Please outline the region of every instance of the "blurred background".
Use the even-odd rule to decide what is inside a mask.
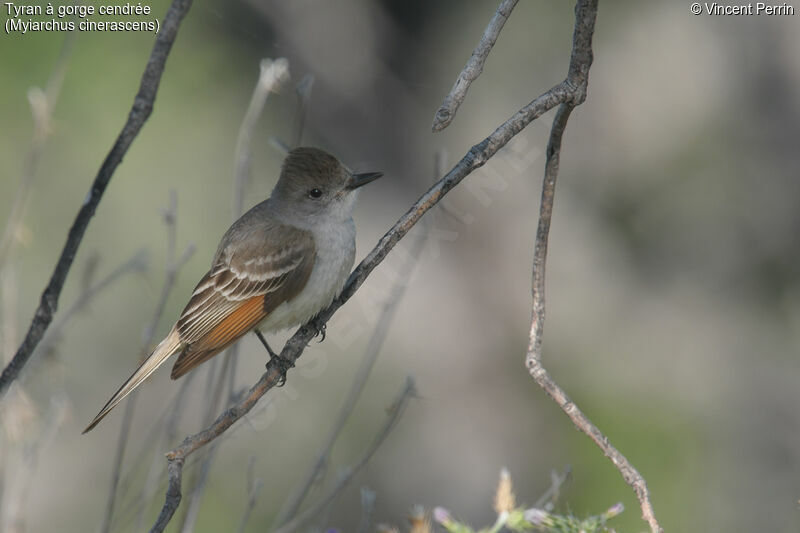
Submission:
[[[791,532],[800,530],[800,362],[800,149],[800,33],[796,16],[693,16],[687,2],[607,1],[599,6],[588,100],[573,113],[564,140],[548,261],[544,364],[576,402],[647,479],[658,518],[667,531]],[[3,399],[1,462],[4,531],[98,531],[105,513],[124,405],[88,436],[79,433],[134,367],[164,284],[168,244],[162,212],[177,195],[176,253],[193,244],[197,251],[181,269],[155,333],[157,341],[169,330],[232,218],[234,147],[262,57],[287,57],[292,80],[268,100],[254,135],[253,177],[244,191],[246,208],[269,196],[283,156],[269,139],[291,142],[299,113],[295,84],[314,75],[302,141],[329,150],[358,171],[384,170],[386,177],[363,191],[356,216],[359,259],[432,182],[437,151],[448,153],[448,169],[506,118],[566,76],[573,26],[573,3],[519,2],[450,128],[431,134],[431,120],[497,7],[497,1],[309,1],[195,2],[179,31],[151,116],[113,177],[77,255],[55,318],[61,330],[34,354],[15,390]],[[373,520],[403,527],[411,505],[443,506],[476,528],[493,522],[492,497],[501,467],[510,469],[519,501],[531,504],[549,487],[551,469],[573,468],[556,508],[579,515],[597,514],[619,501],[627,510],[613,522],[618,531],[645,531],[636,500],[614,467],[534,383],[523,366],[530,318],[531,262],[550,113],[524,130],[509,146],[467,179],[377,269],[358,293],[329,323],[325,343],[312,342],[283,388],[272,391],[219,442],[199,505],[195,532],[235,531],[243,518],[252,484],[263,483],[244,531],[265,531],[316,455],[350,387],[381,309],[397,282],[408,286],[365,390],[307,502],[314,503],[368,450],[407,374],[415,377],[418,393],[385,443],[316,525],[354,531],[362,514],[361,487],[375,491]],[[2,351],[7,362],[25,333],[79,206],[126,117],[153,43],[153,33],[86,32],[75,38],[41,157],[30,180],[24,215],[2,266]],[[164,453],[204,426],[222,358],[196,371],[176,409],[181,382],[170,382],[166,366],[142,387],[131,426],[111,530],[124,532],[148,529],[160,508],[166,484]],[[35,125],[26,96],[32,87],[44,87],[63,48],[65,32],[0,35],[0,219],[6,223],[27,170]],[[258,381],[267,358],[256,339],[241,343],[233,384],[236,392]],[[186,463],[183,503],[169,530],[178,531],[205,457],[199,452]],[[66,318],[70,306],[142,249],[148,254]],[[153,17],[163,18],[168,2],[152,1]],[[162,429],[175,411],[181,413],[171,434]],[[414,262],[415,240],[427,234],[425,247]]]

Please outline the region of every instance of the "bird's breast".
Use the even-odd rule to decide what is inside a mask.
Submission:
[[[265,318],[260,327],[267,331],[283,329],[304,323],[330,304],[339,294],[354,264],[355,252],[355,228],[352,219],[344,222],[338,222],[311,229],[315,239],[316,256],[314,266],[305,287],[295,297],[279,306]]]

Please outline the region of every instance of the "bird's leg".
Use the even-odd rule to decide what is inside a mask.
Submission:
[[[254,331],[257,336],[263,345],[270,355],[270,359],[277,358],[281,357],[273,351],[260,331],[257,327]]]
[[[255,328],[254,331],[258,338],[269,353],[270,359],[267,364],[267,369],[269,369],[271,364],[276,364],[281,374],[281,379],[277,386],[283,386],[286,381],[286,375],[289,369],[295,366],[294,363],[280,356],[273,351],[262,334],[259,329]]]

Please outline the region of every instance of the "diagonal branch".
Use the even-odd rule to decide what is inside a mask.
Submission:
[[[0,399],[4,395],[11,383],[16,379],[45,333],[52,320],[58,306],[58,300],[67,276],[89,223],[114,172],[152,111],[153,105],[167,58],[182,20],[192,4],[192,0],[174,0],[167,12],[142,77],[139,90],[135,97],[127,121],[102,165],[76,217],[49,282],[42,295],[40,302],[25,338],[13,358],[0,375]]]
[[[482,73],[484,64],[502,29],[511,12],[519,0],[503,0],[490,21],[480,40],[452,88],[435,114],[432,126],[432,132],[438,132],[444,130],[452,121],[459,107],[465,98],[471,84]]]
[[[647,521],[653,533],[663,532],[656,519],[645,480],[627,459],[612,445],[608,439],[569,398],[566,393],[552,378],[542,364],[542,343],[545,314],[545,270],[549,231],[551,222],[556,181],[560,162],[560,151],[563,134],[571,111],[585,99],[588,82],[588,71],[592,61],[591,42],[597,8],[597,0],[579,0],[576,9],[576,20],[573,52],[569,69],[568,82],[575,84],[577,99],[571,102],[566,102],[560,106],[553,121],[548,145],[538,225],[534,250],[532,287],[532,318],[526,360],[526,365],[533,379],[561,408],[578,428],[593,440],[619,471],[624,479],[633,489],[640,503],[643,519]]]
[[[325,324],[337,310],[351,298],[370,274],[400,240],[405,236],[424,214],[438,203],[452,189],[471,173],[482,166],[516,135],[541,115],[561,104],[577,105],[585,99],[589,68],[592,56],[590,48],[598,0],[579,0],[576,10],[576,21],[569,74],[567,78],[536,98],[495,129],[487,138],[472,147],[450,171],[417,200],[380,240],[351,274],[341,294],[329,307],[318,314],[315,320],[318,326]],[[251,410],[258,400],[281,380],[282,372],[273,358],[262,376],[239,401],[226,410],[210,425],[198,433],[187,436],[181,444],[166,454],[169,479],[165,500],[152,532],[161,532],[169,522],[181,501],[182,470],[186,457],[215,439]],[[280,355],[285,362],[294,363],[300,356],[318,328],[305,324],[285,344]]]

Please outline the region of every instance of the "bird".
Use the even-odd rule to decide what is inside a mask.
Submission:
[[[359,188],[381,177],[383,172],[354,173],[328,152],[315,147],[299,147],[290,151],[283,162],[278,180],[269,197],[253,207],[232,224],[221,239],[208,271],[197,284],[179,317],[164,339],[112,396],[82,433],[92,430],[108,413],[173,355],[178,354],[170,375],[172,379],[177,379],[225,349],[250,331],[254,331],[272,358],[280,358],[269,346],[263,334],[306,323],[329,305],[340,293],[354,263],[355,253],[355,225],[352,217]]]

